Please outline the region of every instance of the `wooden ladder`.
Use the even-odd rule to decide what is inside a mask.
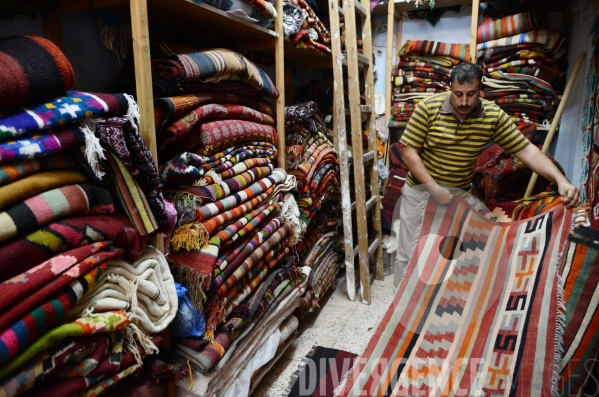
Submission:
[[[334,84],[334,130],[335,144],[339,159],[341,183],[342,216],[345,253],[345,262],[348,296],[353,302],[356,298],[354,259],[357,255],[359,261],[360,293],[362,303],[371,304],[371,279],[369,259],[373,254],[376,261],[376,279],[383,279],[381,216],[378,182],[377,151],[374,109],[374,84],[372,58],[372,40],[370,10],[370,0],[329,0],[329,11],[332,39],[333,72]],[[341,48],[340,15],[344,17],[345,31],[345,54]],[[364,55],[358,53],[357,37],[359,17],[362,35]],[[351,148],[348,148],[346,140],[346,115],[350,116]],[[368,147],[365,154],[363,148],[363,115],[368,133]],[[374,233],[368,234],[367,215],[368,211],[372,211]],[[358,241],[354,247],[352,234],[353,230],[352,219],[356,220]],[[365,106],[360,103],[360,87],[364,88],[366,100]],[[347,90],[349,94],[349,106],[347,109],[343,93]],[[353,203],[350,182],[353,178],[354,184],[354,200]],[[366,183],[365,172],[370,172],[370,186]],[[344,82],[344,70],[346,71],[347,86]],[[349,171],[353,165],[353,176]]]

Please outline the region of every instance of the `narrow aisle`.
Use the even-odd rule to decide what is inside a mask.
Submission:
[[[298,370],[302,358],[306,356],[314,346],[320,346],[348,351],[359,355],[365,348],[374,331],[390,304],[393,296],[393,276],[386,276],[383,281],[375,281],[371,286],[372,296],[371,305],[365,305],[356,301],[352,302],[347,298],[345,274],[342,270],[336,281],[336,288],[327,292],[320,304],[321,308],[313,313],[309,313],[299,320],[299,335],[291,344],[256,388],[251,397],[286,397],[292,375]]]

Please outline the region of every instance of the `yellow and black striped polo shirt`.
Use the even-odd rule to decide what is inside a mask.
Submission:
[[[475,172],[476,162],[486,144],[491,141],[503,147],[507,153],[512,154],[524,148],[530,142],[519,131],[508,115],[494,103],[483,99],[479,99],[479,104],[467,118],[462,122],[454,116],[449,93],[442,93],[425,99],[418,104],[400,140],[402,144],[420,150],[420,156],[428,172],[437,183],[456,187],[466,191],[470,191],[470,185]],[[420,183],[409,172],[407,180],[408,186],[414,186]]]

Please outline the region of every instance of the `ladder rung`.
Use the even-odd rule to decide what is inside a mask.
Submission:
[[[379,245],[379,241],[377,237],[368,248],[368,257],[372,256],[374,252],[375,252]]]
[[[356,207],[356,202],[354,202],[356,201],[352,202],[351,206],[351,210],[354,211]]]
[[[356,12],[362,16],[362,17],[366,17],[367,16],[367,12],[365,7],[357,0],[355,0],[355,2],[354,3]]]
[[[366,203],[366,211],[369,211],[375,204],[377,200],[377,196],[372,196]]]
[[[374,108],[370,105],[360,105],[360,109],[361,113],[367,114],[372,113],[372,108]],[[346,116],[351,114],[351,110],[349,109],[345,109]]]
[[[338,7],[338,11],[340,15],[344,16],[345,15],[344,10],[342,7]]]
[[[375,252],[379,245],[379,241],[378,238],[374,240],[368,248],[368,257],[372,256],[374,252]],[[357,247],[354,247],[353,254],[354,257],[358,254],[359,250],[359,246],[355,246]]]
[[[373,151],[369,151],[363,155],[363,162],[365,163],[370,161],[374,159],[374,156],[375,152]]]
[[[358,60],[358,62],[365,65],[369,65],[370,63],[370,59],[362,54],[357,54]]]

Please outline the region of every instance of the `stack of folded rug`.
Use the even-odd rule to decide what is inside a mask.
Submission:
[[[564,88],[567,65],[565,39],[558,31],[548,28],[547,19],[540,11],[529,11],[501,17],[485,16],[483,22],[478,29],[477,60],[484,67],[483,86],[485,99],[492,100],[510,116],[520,131],[532,142],[540,148],[544,142],[549,124],[553,119]],[[506,154],[499,146],[495,145],[485,150],[478,162],[475,183],[483,192],[487,200],[508,201],[519,199],[523,196],[532,172],[516,158]],[[554,188],[546,180],[540,178],[534,190],[534,194]]]
[[[318,306],[317,302],[334,282],[340,263],[340,258],[337,245],[339,234],[336,230],[338,226],[338,209],[331,201],[339,201],[338,160],[332,142],[315,101],[286,107],[286,166],[290,174],[295,175],[298,180],[294,192],[300,212],[301,231],[304,239],[296,245],[301,265],[311,267],[312,271],[306,293],[300,301],[300,314],[302,315]]]
[[[283,25],[285,37],[290,39],[297,48],[308,49],[312,50],[321,55],[330,55],[331,51],[330,45],[331,41],[331,37],[330,33],[316,14],[308,1],[302,0],[284,0],[283,5]]]
[[[2,395],[33,395],[64,396],[99,393],[141,368],[143,356],[156,351],[160,338],[149,335],[162,332],[174,315],[178,299],[168,291],[173,278],[163,256],[154,250],[154,259],[163,263],[160,271],[138,263],[144,259],[148,235],[169,225],[156,169],[137,129],[137,105],[131,96],[120,94],[96,94],[73,91],[74,77],[70,65],[62,53],[46,39],[26,37],[0,38],[3,66],[0,70],[0,97],[15,99],[0,105],[0,269],[0,282],[3,293],[0,302],[0,387]],[[24,79],[14,80],[15,73]]]
[[[470,49],[468,44],[453,44],[433,41],[409,40],[404,43],[399,51],[399,60],[391,72],[391,78],[393,87],[392,107],[391,112],[392,118],[389,122],[389,127],[400,128],[405,128],[416,106],[420,101],[428,96],[447,91],[449,87],[451,69],[459,63],[470,59]]]

